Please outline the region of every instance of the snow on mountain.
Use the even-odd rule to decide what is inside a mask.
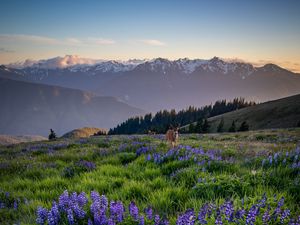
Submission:
[[[216,57],[207,60],[201,59],[193,59],[183,58],[176,60],[170,60],[162,58],[155,58],[150,60],[144,59],[133,59],[125,61],[117,60],[100,60],[84,58],[74,55],[65,55],[67,56],[36,61],[32,60],[27,60],[25,61],[7,65],[7,67],[20,69],[32,74],[39,74],[45,76],[46,70],[64,69],[76,73],[76,72],[87,73],[93,75],[100,73],[120,73],[134,70],[135,69],[142,71],[156,72],[165,74],[174,72],[174,71],[186,74],[190,74],[194,72],[198,69],[209,73],[236,74],[243,78],[247,77],[259,69],[266,71],[279,72],[285,70],[273,64],[268,64],[262,67],[254,67],[252,64],[236,60],[232,61],[223,59]]]

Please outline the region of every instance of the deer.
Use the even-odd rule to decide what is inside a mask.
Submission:
[[[178,127],[174,128],[171,125],[170,129],[167,130],[166,135],[166,140],[170,145],[170,146],[174,148],[176,145],[177,147],[177,143],[179,136]]]

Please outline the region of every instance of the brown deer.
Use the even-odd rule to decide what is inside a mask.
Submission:
[[[171,127],[170,128],[166,133],[166,140],[170,145],[170,146],[174,148],[176,145],[177,147],[177,143],[179,136],[178,127],[175,128]]]

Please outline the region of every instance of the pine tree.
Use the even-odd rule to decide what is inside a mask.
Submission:
[[[243,121],[238,131],[248,131],[249,130],[249,126],[245,120],[244,123]]]
[[[50,140],[56,139],[56,135],[54,131],[51,129],[50,128],[50,133],[48,137],[49,141]]]
[[[222,118],[218,126],[217,131],[218,132],[223,132],[224,122],[224,118]]]
[[[204,133],[208,133],[209,131],[210,126],[207,119],[205,119],[202,127],[202,132]]]
[[[189,133],[194,133],[195,131],[195,127],[193,123],[192,122],[189,126]]]
[[[235,121],[233,121],[231,126],[228,131],[231,132],[236,132],[236,130]]]
[[[197,133],[201,133],[202,132],[203,124],[203,120],[201,119],[197,121],[195,128],[195,132]]]

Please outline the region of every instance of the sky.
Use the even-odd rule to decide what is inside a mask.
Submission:
[[[27,59],[43,59],[67,55],[78,55],[85,58],[104,59],[116,59],[123,60],[136,58],[140,59],[161,57],[171,59],[186,58],[192,58],[208,59],[217,56],[222,58],[239,59],[259,65],[271,62],[296,72],[300,72],[300,0],[250,0],[212,0],[208,1],[196,0],[138,0],[106,0],[75,0],[0,0],[0,65]]]

